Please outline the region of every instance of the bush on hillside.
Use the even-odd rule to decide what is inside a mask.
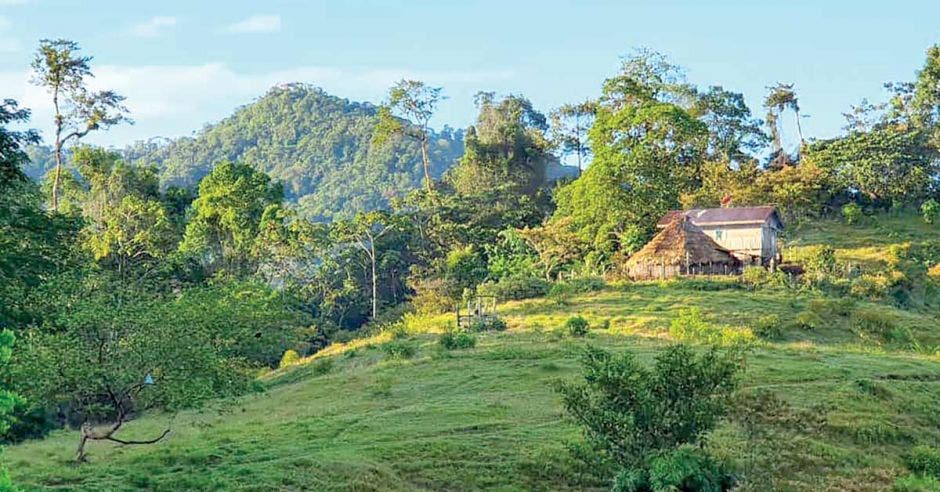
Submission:
[[[838,269],[838,263],[835,254],[835,249],[828,245],[808,247],[804,253],[802,262],[806,275],[814,280],[822,279],[830,276],[836,273]]]
[[[921,210],[924,221],[929,224],[933,224],[940,221],[940,203],[935,199],[930,199],[922,203]]]
[[[751,328],[753,334],[762,339],[767,340],[777,340],[783,337],[784,331],[784,325],[780,317],[775,314],[761,316],[754,321]]]
[[[549,292],[549,296],[556,298],[568,297],[570,296],[598,291],[606,288],[606,282],[601,277],[584,277],[572,279],[565,281],[553,284]]]
[[[750,289],[765,287],[786,287],[789,283],[786,273],[779,271],[773,272],[766,268],[758,266],[749,266],[743,269],[741,277],[741,282]]]
[[[940,479],[940,448],[922,445],[913,448],[905,458],[905,462],[911,472]]]
[[[730,409],[731,396],[737,386],[741,360],[735,352],[722,352],[712,349],[699,355],[686,345],[672,345],[657,356],[653,368],[643,366],[631,352],[615,354],[596,348],[588,348],[582,359],[582,383],[560,383],[556,389],[561,393],[566,411],[582,428],[584,436],[599,462],[611,462],[622,471],[615,478],[614,490],[633,491],[658,490],[725,490],[731,479],[730,473],[697,445]]]
[[[861,207],[857,203],[853,202],[850,202],[842,206],[841,211],[842,215],[845,220],[847,224],[851,225],[858,224],[861,220],[863,216],[863,212]]]
[[[396,359],[409,359],[415,356],[417,352],[417,346],[413,341],[406,339],[395,339],[382,345],[382,350],[390,357]]]
[[[551,284],[541,278],[530,276],[509,276],[502,278],[495,282],[489,281],[479,285],[477,289],[477,293],[482,296],[492,296],[499,300],[520,300],[545,296],[549,291]]]
[[[675,340],[688,342],[701,343],[724,346],[745,345],[755,342],[755,336],[749,329],[715,325],[706,320],[698,308],[689,308],[681,311],[677,317],[670,322],[669,334]]]
[[[565,331],[570,335],[576,337],[584,337],[589,331],[589,324],[587,320],[580,316],[574,316],[567,319],[564,325]]]
[[[439,343],[441,347],[447,350],[466,349],[475,347],[476,343],[476,337],[470,333],[463,331],[450,330],[440,335]]]
[[[283,368],[294,365],[300,362],[301,358],[299,354],[294,350],[288,349],[283,355],[279,364],[279,368]]]
[[[479,332],[486,331],[505,331],[508,327],[505,321],[500,318],[495,318],[488,320],[478,320],[473,322],[471,326],[471,331]]]

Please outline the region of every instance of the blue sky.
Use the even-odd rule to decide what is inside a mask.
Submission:
[[[841,113],[865,97],[874,100],[884,99],[883,81],[911,80],[929,45],[940,42],[940,2],[916,1],[722,1],[448,1],[442,0],[217,2],[162,0],[158,2],[106,1],[0,0],[0,97],[14,97],[34,110],[33,126],[45,131],[49,126],[47,96],[27,83],[28,63],[40,37],[66,37],[78,41],[95,59],[96,84],[125,93],[137,123],[96,135],[90,142],[117,146],[148,137],[185,135],[225,116],[279,82],[305,81],[347,98],[380,102],[388,85],[401,77],[418,78],[443,87],[447,98],[433,124],[464,127],[474,119],[472,95],[479,90],[524,94],[543,112],[563,103],[598,95],[603,79],[616,73],[621,57],[642,46],[657,49],[685,68],[690,81],[702,86],[720,85],[743,93],[756,114],[766,87],[778,81],[795,83],[806,119],[802,122],[807,136],[823,138],[837,134],[843,123]],[[792,143],[796,132],[790,120],[784,136]]]

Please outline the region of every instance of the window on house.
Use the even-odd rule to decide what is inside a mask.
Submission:
[[[719,229],[720,230],[715,230],[715,238],[720,240],[721,239],[723,238],[723,231]]]

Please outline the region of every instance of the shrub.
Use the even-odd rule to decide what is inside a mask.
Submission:
[[[807,275],[820,279],[832,275],[837,271],[838,267],[834,248],[828,245],[816,246],[807,248],[803,257],[803,266]]]
[[[462,331],[447,331],[440,336],[439,342],[442,347],[447,350],[466,349],[475,347],[476,343],[476,338],[470,333]]]
[[[499,318],[495,318],[487,321],[480,320],[474,321],[471,327],[471,331],[481,332],[482,331],[503,331],[507,329],[507,325],[505,321]]]
[[[545,296],[549,291],[551,284],[543,279],[531,276],[511,276],[501,278],[498,282],[488,281],[478,286],[477,293],[482,296],[491,296],[501,300],[520,300]]]
[[[940,479],[940,449],[930,446],[922,445],[912,448],[910,452],[905,458],[905,462],[911,472],[930,477]]]
[[[911,474],[898,478],[895,482],[893,489],[896,492],[935,492],[940,490],[940,479],[927,476],[919,476]]]
[[[783,324],[779,316],[775,314],[760,316],[753,324],[752,331],[757,337],[767,340],[779,340],[783,335]]]
[[[786,287],[788,283],[787,275],[781,271],[772,272],[766,268],[758,266],[749,266],[742,271],[741,282],[745,285],[751,288],[766,287]]]
[[[819,328],[824,324],[822,318],[816,311],[809,309],[801,312],[796,316],[795,323],[797,327],[806,330],[815,330]]]
[[[676,340],[727,346],[752,343],[755,338],[753,333],[748,329],[741,329],[715,325],[706,321],[698,308],[692,308],[681,311],[678,317],[671,321],[669,331],[670,336]]]
[[[852,324],[859,331],[877,336],[887,341],[891,338],[892,331],[896,329],[895,316],[876,309],[857,309],[852,317]]]
[[[662,453],[651,460],[649,471],[649,488],[658,491],[674,490],[680,491],[719,492],[732,489],[733,477],[727,465],[719,462],[702,449],[689,445],[684,445],[671,452]]]
[[[415,356],[417,352],[417,348],[414,342],[404,339],[396,339],[382,345],[382,349],[389,357],[397,359],[409,359]]]
[[[921,209],[924,221],[929,224],[933,224],[940,219],[940,203],[935,199],[929,199],[922,204]]]
[[[580,316],[574,316],[567,319],[564,325],[564,329],[572,336],[577,337],[583,337],[589,332],[589,324],[587,320]]]
[[[844,218],[847,224],[851,225],[859,223],[863,215],[863,212],[861,208],[856,202],[850,202],[842,206],[841,211]]]
[[[284,352],[279,364],[279,368],[284,368],[289,366],[294,365],[300,362],[301,358],[297,351],[289,349]]]
[[[680,484],[704,483],[703,479],[721,475],[720,479],[707,482],[725,483],[727,476],[725,472],[711,473],[718,468],[692,448],[717,424],[730,408],[730,396],[736,388],[741,361],[735,352],[723,353],[713,349],[699,355],[685,345],[677,344],[670,347],[657,356],[653,368],[649,369],[640,364],[632,353],[615,354],[596,348],[587,348],[582,360],[583,383],[560,383],[558,387],[566,411],[583,429],[584,436],[601,461],[612,461],[621,471],[615,479],[614,490],[700,490],[683,488]],[[666,488],[653,486],[654,481]]]
[[[601,290],[606,287],[606,283],[601,277],[582,277],[566,281],[559,282],[552,285],[548,295],[555,298],[564,297],[593,292]]]

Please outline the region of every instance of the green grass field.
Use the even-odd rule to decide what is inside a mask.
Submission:
[[[89,445],[89,463],[78,466],[71,462],[78,438],[77,431],[58,431],[48,438],[8,448],[3,458],[15,480],[26,489],[95,490],[551,490],[608,488],[570,458],[565,444],[580,437],[576,428],[566,420],[552,382],[577,376],[579,355],[586,344],[635,352],[648,361],[670,341],[668,325],[681,309],[697,307],[708,320],[735,330],[748,331],[758,317],[774,314],[786,323],[808,310],[817,310],[823,322],[813,329],[788,328],[778,340],[758,342],[748,353],[741,402],[734,414],[712,434],[708,447],[735,460],[742,490],[886,490],[905,472],[902,457],[915,444],[940,445],[940,320],[935,312],[901,310],[884,303],[856,301],[846,313],[826,310],[840,302],[817,293],[781,289],[749,291],[727,281],[618,284],[573,297],[512,302],[499,306],[510,330],[479,334],[476,348],[452,351],[439,349],[437,333],[449,322],[449,316],[412,319],[403,342],[417,348],[412,357],[394,357],[382,348],[393,337],[390,333],[331,347],[297,365],[261,378],[265,391],[177,415],[151,414],[132,422],[122,431],[125,438],[146,437],[172,427],[169,439],[151,446],[121,446],[100,442]],[[897,242],[940,237],[936,230],[897,218],[896,238],[879,240],[871,225],[850,227],[831,221],[794,234],[793,245],[834,244],[842,256],[863,247],[885,248]],[[854,312],[875,312],[909,331],[909,339],[887,339],[859,328]],[[584,315],[594,328],[586,338],[571,338],[560,327],[573,314]],[[857,244],[853,230],[869,238]]]

